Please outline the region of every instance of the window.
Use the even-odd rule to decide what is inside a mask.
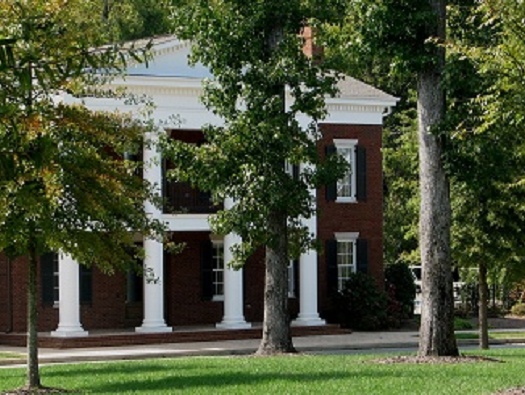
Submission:
[[[40,257],[42,302],[46,304],[58,306],[59,300],[59,254],[55,253],[46,253]],[[90,304],[92,301],[92,268],[83,265],[79,265],[79,284],[80,304]]]
[[[366,200],[366,149],[358,144],[358,140],[354,139],[334,139],[333,144],[326,147],[326,155],[337,154],[341,156],[348,164],[347,171],[337,182],[326,186],[326,197],[328,201],[334,201],[342,203],[350,203]]]
[[[336,193],[337,197],[335,201],[346,202],[356,201],[356,178],[355,149],[356,151],[357,140],[351,140],[335,139],[334,142],[337,154],[341,156],[348,164],[347,171],[343,177],[337,181],[336,188]]]
[[[355,272],[355,241],[346,241],[338,241],[337,246],[337,256],[338,278],[338,290],[340,291],[344,289],[344,286],[347,280],[349,280],[351,274]]]
[[[212,261],[213,283],[213,300],[224,300],[224,246],[222,241],[212,241]]]
[[[333,239],[326,240],[325,253],[327,268],[327,279],[329,292],[335,293],[343,290],[346,282],[353,273],[357,272],[368,273],[368,244],[366,239],[359,238],[359,232],[341,232],[335,234]]]
[[[44,304],[54,305],[58,305],[59,299],[59,275],[58,254],[54,253],[46,253],[40,257],[40,264],[42,283],[41,287],[42,291],[42,300]]]
[[[337,246],[337,288],[339,291],[343,290],[346,282],[352,273],[356,272],[356,241],[359,233],[342,233],[340,234],[336,234]]]

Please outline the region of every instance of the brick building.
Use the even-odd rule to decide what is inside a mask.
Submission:
[[[136,328],[137,332],[168,332],[179,326],[215,324],[219,327],[235,329],[250,327],[252,322],[261,322],[263,314],[264,253],[260,252],[250,258],[242,271],[232,271],[225,266],[230,258],[229,247],[237,240],[235,235],[218,236],[211,234],[208,219],[217,209],[211,203],[208,195],[181,183],[168,183],[163,178],[163,161],[154,146],[143,150],[144,160],[156,159],[156,165],[144,169],[143,177],[160,185],[167,203],[162,212],[146,204],[146,210],[166,223],[175,241],[184,242],[186,246],[180,254],[172,255],[164,252],[162,244],[153,240],[143,240],[146,256],[144,263],[158,281],[146,281],[130,273],[102,274],[96,269],[85,269],[65,254],[49,254],[41,258],[39,269],[39,331],[52,331],[52,336],[65,337],[85,336],[92,329]],[[330,294],[341,286],[349,272],[359,270],[369,272],[381,284],[383,279],[382,244],[382,182],[381,139],[383,118],[396,103],[395,98],[348,76],[339,83],[340,95],[327,100],[328,117],[318,126],[323,134],[318,149],[321,154],[338,153],[348,160],[350,168],[347,176],[336,184],[311,192],[316,194],[319,216],[308,220],[308,226],[325,247],[322,253],[310,251],[291,264],[289,270],[289,297],[291,314],[296,325],[323,325],[330,310]],[[129,67],[127,79],[115,81],[115,86],[124,86],[132,93],[151,96],[156,105],[152,116],[157,120],[167,120],[174,114],[179,118],[165,127],[173,138],[196,143],[203,140],[202,126],[209,123],[217,124],[222,121],[205,109],[199,100],[202,79],[210,76],[208,70],[200,65],[189,67],[186,60],[190,47],[172,36],[156,40],[153,59],[148,66],[140,64]],[[25,286],[26,268],[24,259],[9,261],[0,255],[0,332],[25,332],[26,290]],[[111,99],[85,99],[92,109],[133,111],[137,108]],[[227,199],[223,204],[226,209],[232,202]]]

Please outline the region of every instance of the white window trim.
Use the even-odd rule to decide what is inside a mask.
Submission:
[[[215,301],[220,302],[224,301],[224,273],[226,268],[225,269],[224,254],[224,243],[223,239],[211,238],[213,249],[217,248],[218,246],[222,246],[223,250],[223,264],[222,268],[223,276],[223,294],[219,295],[215,294],[215,277],[214,275],[213,281],[214,290],[214,294],[212,297],[212,301]],[[213,269],[214,274],[216,273],[214,272],[220,271],[214,265],[212,271]]]
[[[62,255],[57,253],[53,255],[53,299],[54,297],[53,303],[53,307],[58,309],[59,308],[60,298],[60,256]],[[55,280],[57,285],[55,287]],[[56,292],[56,298],[55,295],[55,290]]]
[[[359,232],[337,232],[333,234],[338,244],[339,243],[344,242],[349,242],[353,244],[352,257],[352,267],[354,274],[357,270],[357,259],[356,242],[359,237]],[[338,268],[337,285],[338,290],[341,291],[339,271],[339,264],[337,264]]]
[[[357,203],[357,193],[356,184],[357,180],[356,173],[356,147],[358,143],[358,139],[334,139],[333,141],[336,151],[340,149],[351,149],[351,161],[350,165],[352,169],[351,180],[351,196],[346,196],[342,197],[337,195],[335,202],[340,203]]]

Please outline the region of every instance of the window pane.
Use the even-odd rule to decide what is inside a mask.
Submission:
[[[343,289],[346,282],[349,278],[351,274],[355,271],[354,256],[355,240],[342,240],[337,242],[337,253],[338,275],[338,288],[340,291]]]
[[[224,252],[223,243],[213,243],[213,253],[212,257],[213,261],[213,283],[214,295],[215,297],[224,295]]]

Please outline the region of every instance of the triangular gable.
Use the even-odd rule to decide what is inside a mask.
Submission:
[[[191,46],[188,42],[179,40],[174,36],[165,36],[152,39],[152,54],[151,59],[147,65],[144,63],[129,65],[126,75],[131,76],[158,77],[181,77],[201,79],[211,77],[209,70],[201,64],[198,64],[193,67],[188,64],[188,57],[191,50]]]

